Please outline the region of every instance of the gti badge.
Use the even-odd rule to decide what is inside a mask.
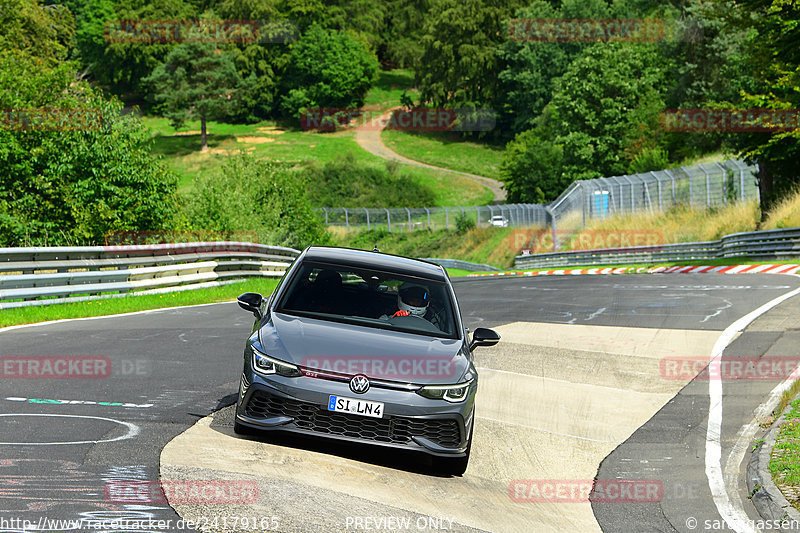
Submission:
[[[350,389],[355,393],[361,394],[366,393],[369,389],[370,383],[367,377],[360,374],[353,377],[350,381]]]

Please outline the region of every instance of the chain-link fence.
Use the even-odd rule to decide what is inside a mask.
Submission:
[[[402,232],[423,229],[455,228],[459,218],[469,218],[479,226],[540,227],[584,227],[587,220],[625,213],[663,211],[676,204],[699,208],[723,205],[734,202],[759,199],[755,166],[749,166],[738,159],[666,170],[573,182],[555,201],[549,204],[513,204],[459,207],[405,208],[320,208],[321,213],[327,225],[341,227],[347,230],[385,228],[392,232]]]
[[[665,210],[673,205],[680,204],[695,208],[718,206],[738,201],[757,199],[759,194],[756,178],[756,167],[747,165],[739,160],[730,160],[721,163],[717,162],[653,172],[580,181],[574,182],[548,207],[556,221],[569,218],[574,219],[579,218],[582,227],[588,219],[604,218],[610,215],[648,211],[652,213]]]
[[[321,208],[326,225],[342,227],[347,230],[385,228],[392,232],[403,232],[421,229],[447,229],[457,227],[458,219],[463,218],[473,221],[479,226],[495,225],[500,226],[545,226],[547,222],[547,214],[544,206],[536,204],[507,204],[501,205],[458,207],[404,208]]]

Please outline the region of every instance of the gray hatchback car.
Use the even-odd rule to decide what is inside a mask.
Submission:
[[[234,430],[241,435],[259,430],[278,430],[423,452],[432,455],[439,471],[454,475],[463,475],[469,459],[475,415],[475,398],[478,377],[471,351],[477,346],[492,346],[500,339],[493,330],[477,328],[470,339],[460,317],[456,297],[446,271],[437,264],[378,252],[328,247],[309,247],[296,259],[268,300],[256,293],[241,294],[238,305],[254,314],[257,319],[244,351],[244,365],[237,402]]]

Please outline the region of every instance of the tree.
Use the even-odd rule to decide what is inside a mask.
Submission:
[[[77,41],[79,58],[91,75],[100,85],[127,100],[140,102],[146,98],[148,90],[143,81],[164,59],[177,43],[147,42],[147,36],[151,34],[158,38],[158,25],[150,26],[146,21],[176,21],[197,19],[201,12],[188,0],[157,0],[153,1],[139,0],[70,0],[81,7],[75,9],[78,25]],[[137,27],[124,27],[110,22],[123,20],[143,22]]]
[[[660,146],[659,116],[664,107],[662,94],[665,84],[665,68],[655,44],[609,43],[594,44],[574,61],[556,83],[554,96],[535,123],[533,130],[517,136],[507,151],[504,164],[507,188],[515,201],[553,200],[572,181],[626,173],[640,153]]]
[[[67,58],[74,33],[74,18],[69,10],[59,5],[42,6],[38,0],[3,0],[0,6],[0,50],[4,54],[8,51],[15,50],[40,59],[50,67]]]
[[[319,107],[358,108],[363,105],[365,95],[374,82],[377,74],[378,65],[376,57],[362,44],[356,41],[346,33],[326,30],[316,25],[310,28],[295,45],[281,83],[281,104],[283,111],[287,116],[298,117],[304,108]]]
[[[746,64],[755,82],[751,88],[741,90],[739,97],[729,103],[728,107],[740,107],[746,109],[799,109],[800,102],[800,50],[797,45],[800,40],[800,5],[796,2],[780,0],[745,0],[734,2],[716,0],[715,4],[721,8],[716,11],[722,19],[725,31],[747,32],[744,47],[747,51]],[[768,209],[800,183],[800,173],[797,163],[800,159],[800,127],[791,130],[759,133],[730,133],[725,142],[747,160],[758,164],[758,177],[760,192],[762,216],[766,216]]]
[[[144,81],[153,87],[153,98],[159,104],[159,108],[170,120],[174,127],[180,127],[189,119],[199,119],[201,123],[201,150],[207,150],[207,121],[226,117],[232,112],[237,89],[242,82],[230,55],[209,44],[187,42],[175,47],[167,56],[164,63],[160,65]]]
[[[491,105],[497,96],[500,66],[495,50],[504,40],[509,31],[505,21],[523,2],[491,0],[433,0],[421,43],[423,52],[417,64],[416,79],[422,103],[437,106],[468,107],[472,108]]]
[[[496,49],[501,68],[498,77],[501,83],[495,103],[496,109],[502,113],[499,122],[506,135],[520,132],[533,127],[536,119],[553,96],[555,89],[555,81],[564,74],[567,68],[592,43],[584,42],[532,42],[525,39],[524,24],[517,24],[510,21],[506,39]],[[527,6],[516,11],[514,19],[602,19],[611,17],[607,3],[602,0],[566,0],[558,5],[542,0],[535,0]]]

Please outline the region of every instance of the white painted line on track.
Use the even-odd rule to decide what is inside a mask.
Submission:
[[[118,424],[127,428],[126,434],[110,439],[78,441],[48,442],[0,442],[0,445],[7,446],[40,446],[73,445],[96,444],[114,442],[129,439],[137,436],[140,432],[139,426],[129,422],[103,417],[78,415],[58,414],[42,414],[20,413],[8,413],[4,414],[0,414],[0,417],[44,417],[67,418],[73,418],[97,420]]]
[[[722,378],[718,375],[709,379],[709,411],[706,440],[705,469],[713,499],[718,511],[730,528],[739,533],[756,533],[752,524],[739,500],[733,501],[728,495],[721,465],[722,388]],[[788,299],[800,293],[800,287],[774,299],[735,321],[723,331],[713,347],[709,364],[719,363],[724,350],[737,334],[763,314]],[[784,385],[780,384],[771,394],[770,398]],[[730,456],[725,465],[730,465],[735,458]],[[738,470],[741,459],[734,465]],[[740,439],[745,435],[740,431]]]

